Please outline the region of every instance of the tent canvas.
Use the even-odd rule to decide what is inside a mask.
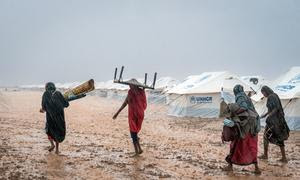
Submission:
[[[232,73],[225,71],[222,72],[206,72],[199,75],[190,76],[181,83],[176,86],[172,89],[168,91],[168,98],[167,102],[168,106],[168,114],[174,116],[182,117],[187,116],[191,117],[214,118],[218,117],[220,112],[220,104],[223,98],[225,102],[230,103],[234,102],[234,96],[232,90],[235,85],[239,84],[243,86],[246,92],[251,92],[251,87],[240,80],[238,76]]]
[[[118,83],[114,83],[113,80],[108,80],[110,81],[107,81],[105,86],[104,89],[107,93],[107,98],[115,99],[117,100],[124,101],[128,93],[129,87],[129,85],[120,84]],[[140,83],[143,82],[143,79],[140,78],[136,80]],[[123,81],[127,81],[130,79],[127,79]]]
[[[166,96],[167,98],[166,92],[169,89],[177,85],[179,81],[171,77],[163,77],[159,79],[158,79],[155,86],[155,90],[147,90],[147,98],[149,103],[151,103],[160,104],[158,103],[165,104],[166,102]]]
[[[268,80],[261,76],[257,75],[255,76],[244,76],[240,77],[242,81],[250,86],[251,86],[254,91],[253,93],[254,93],[253,95],[257,93],[259,93],[260,90],[263,85],[271,85],[272,83],[272,82]],[[257,82],[255,85],[254,81],[257,80]]]
[[[126,98],[129,87],[130,86],[126,85],[114,83],[113,82],[112,80],[111,80],[107,82],[106,91],[107,89],[107,98],[109,98],[119,100],[124,100]]]
[[[107,90],[105,89],[106,85],[106,82],[96,82],[95,85],[95,89],[92,93],[91,91],[91,94],[94,95],[101,97],[107,97]]]

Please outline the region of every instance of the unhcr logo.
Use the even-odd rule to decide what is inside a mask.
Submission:
[[[200,96],[191,96],[190,101],[191,104],[199,104],[208,103],[212,103],[212,97],[210,96],[204,96],[206,97]]]

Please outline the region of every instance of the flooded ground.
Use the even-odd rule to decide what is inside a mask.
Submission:
[[[146,112],[146,116],[140,136],[144,152],[140,157],[131,158],[133,150],[129,133],[127,119],[127,110],[121,113],[116,121],[112,119],[113,114],[121,104],[120,102],[92,96],[72,102],[70,106],[66,111],[67,135],[65,141],[60,145],[61,154],[57,155],[46,150],[50,145],[44,132],[45,120],[45,114],[39,113],[42,92],[36,92],[24,91],[22,92],[1,92],[0,117],[0,179],[163,179],[246,179],[280,179],[284,178],[295,179],[300,178],[300,132],[291,132],[290,138],[286,143],[286,149],[289,162],[285,164],[278,161],[280,157],[280,151],[278,147],[270,145],[269,161],[258,161],[262,172],[261,176],[255,176],[253,172],[254,167],[250,166],[240,167],[235,165],[233,173],[222,172],[221,167],[226,165],[224,159],[229,150],[229,144],[222,144],[220,137],[222,126],[222,120],[190,118],[176,118],[166,116],[166,110],[164,106],[150,104]],[[262,154],[262,134],[259,135],[260,144],[259,153]]]

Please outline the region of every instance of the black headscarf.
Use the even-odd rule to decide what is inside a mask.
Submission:
[[[46,112],[46,125],[45,129],[48,136],[51,136],[54,140],[58,142],[62,142],[65,138],[66,132],[65,119],[64,112],[64,108],[68,107],[69,105],[68,101],[67,101],[61,93],[62,92],[56,91],[55,84],[51,82],[47,82],[45,87],[45,91],[42,98],[42,107]]]
[[[46,91],[51,93],[51,94],[55,92],[56,88],[54,83],[51,82],[47,82],[49,83],[46,83],[45,87]]]
[[[265,87],[264,85],[261,89],[261,92],[263,92],[268,96],[275,93],[274,92],[270,87],[269,87],[265,85]]]

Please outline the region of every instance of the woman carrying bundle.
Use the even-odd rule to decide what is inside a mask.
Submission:
[[[246,95],[241,85],[237,85],[234,87],[235,101],[237,103],[231,104],[230,103],[228,107],[230,114],[229,120],[230,118],[234,122],[236,131],[237,131],[237,135],[232,139],[230,146],[230,152],[226,159],[228,166],[222,169],[228,171],[233,171],[233,164],[238,165],[247,165],[254,164],[255,168],[255,173],[260,174],[261,172],[258,166],[257,158],[258,146],[257,147],[258,139],[258,133],[260,128],[259,121],[259,117],[250,98]]]
[[[57,92],[54,83],[50,82],[46,84],[45,88],[46,90],[43,95],[42,100],[42,107],[40,110],[41,114],[42,113],[46,112],[46,128],[45,126],[46,133],[51,144],[49,151],[53,151],[56,146],[56,154],[60,153],[59,152],[59,143],[63,142],[65,138],[66,132],[65,118],[64,113],[64,108],[68,107],[69,103],[58,90]],[[55,141],[55,146],[54,144]]]

